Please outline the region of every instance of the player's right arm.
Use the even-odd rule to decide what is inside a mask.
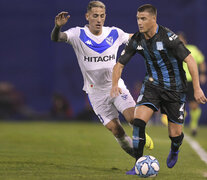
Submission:
[[[123,50],[119,59],[115,66],[114,65],[112,76],[112,82],[111,97],[115,97],[122,93],[121,87],[120,89],[118,86],[118,82],[121,77],[122,72],[124,67],[135,53],[136,53],[136,48],[134,46],[134,35],[130,40],[128,44],[126,46],[124,50]]]
[[[55,25],[52,31],[51,36],[51,40],[57,42],[63,42],[67,41],[67,35],[65,33],[61,32],[61,27],[66,24],[70,16],[69,17],[68,12],[62,12],[58,14],[55,18]]]
[[[112,78],[112,84],[111,95],[110,93],[111,97],[115,97],[122,93],[121,87],[120,89],[118,86],[118,82],[121,77],[122,72],[124,67],[124,65],[120,64],[122,63],[117,62],[114,67],[113,69]]]

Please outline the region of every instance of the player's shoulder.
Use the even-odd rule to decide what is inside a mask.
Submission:
[[[139,32],[135,32],[131,38],[131,41],[141,41],[143,37],[141,33]]]
[[[103,26],[103,30],[106,31],[111,32],[109,31],[115,30],[120,33],[125,33],[125,31],[118,27],[112,26]]]
[[[79,33],[80,31],[80,29],[84,29],[84,27],[83,27],[75,26],[77,27],[72,27],[66,30],[65,32],[69,32],[70,34],[74,34],[74,35]]]
[[[160,32],[161,36],[165,39],[165,38],[170,41],[174,40],[178,38],[177,33],[176,35],[173,31],[166,27],[159,25]]]

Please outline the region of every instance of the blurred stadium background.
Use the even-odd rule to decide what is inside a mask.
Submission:
[[[42,1],[38,0],[15,0],[11,1],[5,0],[0,0],[1,41],[0,60],[0,82],[7,82],[13,85],[17,91],[16,96],[21,94],[22,100],[19,104],[24,104],[23,110],[27,116],[37,114],[44,118],[50,113],[53,105],[54,94],[59,94],[65,97],[71,106],[73,117],[80,115],[87,106],[87,98],[82,90],[83,83],[82,76],[77,63],[75,54],[69,45],[62,43],[57,44],[50,40],[50,34],[54,26],[54,17],[61,11],[68,11],[71,17],[63,30],[76,26],[83,26],[87,23],[85,19],[86,8],[89,0],[46,0]],[[207,47],[206,43],[207,37],[207,13],[206,9],[207,5],[207,0],[172,0],[168,1],[162,0],[157,1],[153,0],[133,0],[129,1],[107,0],[103,0],[107,8],[106,26],[116,26],[127,32],[137,32],[136,11],[139,6],[146,3],[152,3],[158,10],[158,23],[167,27],[176,32],[181,31],[185,32],[189,43],[197,45],[207,58]],[[125,82],[132,93],[134,94],[134,88],[138,82],[142,81],[145,73],[143,59],[137,55],[127,66],[123,75]],[[207,105],[202,105],[203,110],[200,123],[207,124]],[[207,84],[202,88],[207,96]],[[20,118],[25,116],[15,116],[15,118]]]

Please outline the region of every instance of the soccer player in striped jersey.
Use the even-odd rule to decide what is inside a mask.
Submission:
[[[105,27],[104,24],[106,16],[105,5],[100,1],[91,1],[88,5],[87,12],[85,16],[89,24],[82,27],[71,28],[61,33],[61,27],[66,24],[70,16],[69,16],[67,12],[62,12],[57,15],[55,19],[55,26],[51,34],[51,39],[56,42],[65,42],[71,45],[75,51],[80,68],[83,76],[84,84],[83,90],[87,93],[94,111],[104,126],[111,131],[122,148],[134,158],[134,154],[132,140],[125,132],[118,118],[118,111],[121,112],[129,123],[133,124],[135,104],[135,102],[125,85],[122,79],[119,80],[119,86],[123,88],[123,93],[113,99],[110,95],[110,90],[112,86],[112,72],[113,68],[116,63],[117,52],[120,45],[127,42],[131,35],[116,27]],[[147,135],[148,139],[145,146],[151,150],[153,147],[153,143],[150,137]]]
[[[149,4],[146,4],[138,8],[137,15],[137,21],[139,29],[139,32],[135,33],[125,48],[113,69],[111,96],[118,96],[122,89],[119,87],[118,82],[121,76],[124,67],[136,52],[142,55],[145,61],[146,69],[147,72],[143,82],[142,88],[138,98],[135,110],[135,116],[133,128],[133,143],[136,159],[140,158],[143,154],[143,150],[145,142],[145,127],[148,122],[155,111],[161,108],[161,112],[166,114],[168,118],[168,127],[169,137],[171,140],[171,148],[167,160],[167,167],[172,168],[176,163],[178,158],[179,148],[182,143],[184,135],[182,130],[184,121],[184,113],[186,98],[186,91],[187,85],[185,73],[183,69],[183,60],[187,65],[192,78],[195,99],[199,103],[205,104],[207,100],[200,86],[198,72],[196,63],[189,51],[179,39],[177,35],[167,28],[157,24],[157,9],[153,6]],[[135,168],[126,173],[129,174],[135,174]]]

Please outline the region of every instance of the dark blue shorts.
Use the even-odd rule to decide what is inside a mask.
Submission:
[[[167,90],[158,86],[153,85],[149,83],[146,83],[142,85],[142,89],[139,96],[137,100],[137,106],[141,105],[145,105],[151,108],[152,110],[157,111],[160,109],[162,113],[167,115],[168,119],[168,121],[179,124],[183,124],[184,122],[184,116],[186,97],[186,93],[173,91]]]

